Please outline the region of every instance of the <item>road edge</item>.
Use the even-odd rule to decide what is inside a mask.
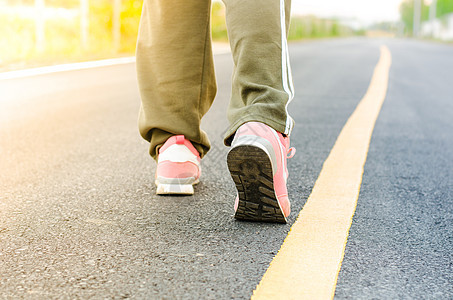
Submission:
[[[124,57],[82,62],[62,64],[57,65],[40,67],[21,70],[12,71],[4,72],[0,72],[0,81],[5,80],[17,79],[63,72],[80,70],[111,66],[134,63],[136,62],[135,56],[130,56],[128,57]],[[230,53],[229,46],[225,43],[213,43],[213,51],[214,55],[220,55]]]

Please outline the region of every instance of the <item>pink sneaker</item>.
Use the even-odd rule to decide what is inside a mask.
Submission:
[[[257,122],[248,122],[241,126],[237,131],[233,140],[231,149],[228,154],[227,162],[230,173],[238,191],[238,195],[235,204],[235,218],[243,220],[273,222],[286,223],[286,218],[290,213],[290,203],[288,197],[286,183],[288,175],[286,160],[295,154],[295,148],[289,148],[289,139],[265,124]]]
[[[201,175],[200,156],[198,152],[194,147],[189,140],[185,139],[184,134],[170,137],[159,150],[155,183],[157,185],[157,189],[156,193],[159,195],[174,194],[183,194],[190,195],[194,193],[193,185],[198,183]]]

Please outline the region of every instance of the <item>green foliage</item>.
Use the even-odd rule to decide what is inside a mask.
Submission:
[[[113,46],[112,28],[113,26],[113,7],[110,0],[98,0],[96,1],[90,1],[89,14],[89,51],[100,53],[111,53],[114,51]]]
[[[412,34],[413,32],[414,5],[414,0],[404,0],[401,4],[399,9],[402,22],[404,23],[406,32],[408,34]],[[436,17],[441,17],[445,15],[453,12],[453,0],[437,0],[436,11]],[[430,7],[422,0],[421,21],[427,21],[429,18],[429,13]]]
[[[71,8],[78,7],[80,4],[80,0],[44,0],[46,6],[47,6],[63,8]],[[36,0],[8,0],[5,2],[9,5],[30,5],[28,6],[34,5],[35,1]]]
[[[453,13],[453,0],[437,0],[437,7],[436,5],[437,11],[437,17],[440,17],[447,14],[452,13]]]
[[[350,28],[340,24],[337,20],[321,19],[311,16],[306,17],[292,17],[288,38],[290,40],[298,40],[306,38],[334,37],[351,35],[354,33]],[[214,41],[228,41],[227,29],[225,19],[225,6],[220,2],[213,2],[211,26],[212,32],[212,37]]]
[[[143,1],[137,0],[122,0],[120,19],[121,26],[120,30],[121,34],[120,45],[120,49],[114,49],[113,40],[113,9],[112,0],[99,0],[95,1],[90,1],[90,52],[102,53],[114,55],[117,54],[134,54],[136,46],[136,41],[137,37],[142,6]],[[114,52],[119,51],[119,53]]]
[[[0,61],[0,70],[16,69],[26,67],[83,60],[98,59],[134,54],[142,4],[142,0],[122,0],[121,17],[121,34],[120,49],[114,49],[113,40],[113,11],[112,0],[90,1],[89,14],[89,40],[87,49],[81,49],[81,37],[80,18],[63,18],[55,16],[46,20],[45,27],[45,43],[43,52],[38,52],[35,46],[35,24],[34,19],[29,19],[16,15],[8,15],[0,13]],[[80,0],[45,0],[46,6],[64,7],[69,8],[74,5],[77,10]],[[27,1],[13,1],[13,4],[33,4],[35,0]]]
[[[0,40],[0,69],[14,69],[31,66],[50,64],[57,62],[68,62],[82,59],[85,55],[80,48],[80,28],[78,19],[73,19],[53,18],[46,21],[44,34],[46,42],[44,46],[43,52],[38,52],[36,48],[35,33],[35,24],[33,19],[28,19],[17,16],[12,16],[0,15],[0,33],[2,37]]]
[[[121,33],[120,48],[115,50],[113,38],[113,0],[89,0],[89,22],[88,45],[87,49],[82,49],[80,17],[68,18],[56,16],[47,19],[45,25],[45,43],[43,52],[37,52],[35,37],[35,19],[19,15],[8,15],[0,13],[0,70],[19,69],[19,68],[67,62],[107,58],[134,54],[143,0],[122,0],[121,13]],[[311,17],[293,17],[289,32],[289,40],[295,40],[306,38],[314,38],[350,35],[353,31],[334,20],[328,20]],[[225,17],[225,8],[222,2],[213,2],[211,24],[213,41],[228,41]],[[79,10],[80,0],[45,0],[45,5],[61,8],[65,8]],[[35,0],[9,0],[5,2],[14,5],[33,5]]]
[[[400,12],[401,19],[405,26],[405,30],[409,33],[412,34],[413,28],[413,21],[414,5],[414,1],[412,0],[406,0],[401,3],[399,8]]]
[[[79,19],[66,20],[64,19],[51,19],[46,22],[46,29],[45,33],[46,37],[45,53],[39,55],[41,59],[48,57],[53,59],[64,60],[67,55],[80,55],[80,51],[74,51],[74,49],[79,49],[80,39]]]
[[[33,20],[25,19],[15,16],[0,15],[0,32],[1,36],[0,41],[0,66],[6,64],[16,65],[23,64],[25,59],[31,55],[34,51],[34,36],[35,32]]]
[[[128,0],[123,2],[123,8],[121,14],[121,45],[120,52],[125,53],[134,53],[136,46],[136,42],[139,26],[139,21],[141,14],[142,9],[143,1],[139,0]]]
[[[305,17],[292,17],[291,22],[288,38],[290,40],[298,40],[306,38],[312,38],[335,37],[352,35],[353,31],[348,27],[340,24],[337,20],[325,19],[320,19],[313,16],[307,16]]]
[[[120,44],[120,48],[114,50],[113,39],[113,6],[111,0],[99,0],[95,1],[90,1],[90,42],[92,50],[99,53],[108,53],[115,54],[116,50],[120,53],[128,54],[132,54],[135,52],[136,42],[138,31],[139,23],[143,2],[139,0],[122,0],[120,19],[121,26],[120,31],[121,35]]]
[[[218,41],[227,41],[228,37],[225,18],[225,9],[224,5],[220,2],[213,2],[212,9],[211,28],[212,36],[213,40]]]

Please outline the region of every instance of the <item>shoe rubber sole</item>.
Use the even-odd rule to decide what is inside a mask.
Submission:
[[[163,178],[159,177],[156,181],[156,195],[194,195],[194,190],[193,185],[198,183],[200,181],[193,178],[179,179],[171,179]]]
[[[272,165],[269,157],[265,151],[258,147],[249,145],[240,145],[231,149],[227,157],[227,163],[232,178],[237,188],[239,200],[238,207],[235,214],[235,218],[240,220],[264,222],[285,223],[287,222],[276,196],[274,188]]]
[[[156,194],[159,195],[192,195],[194,194],[194,190],[192,185],[186,185],[166,184],[159,184],[158,186],[157,184]]]

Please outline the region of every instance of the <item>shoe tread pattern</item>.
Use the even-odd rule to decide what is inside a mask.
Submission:
[[[227,162],[230,173],[238,191],[239,201],[238,207],[234,217],[239,220],[266,222],[286,223],[286,219],[280,207],[274,190],[272,166],[268,155],[261,148],[249,145],[242,145],[234,148],[228,153]]]

